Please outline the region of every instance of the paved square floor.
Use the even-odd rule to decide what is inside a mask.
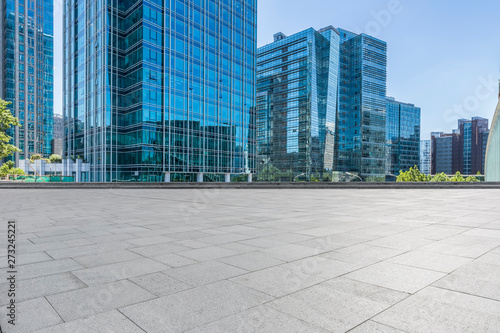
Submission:
[[[122,189],[4,190],[0,192],[0,269],[0,323],[4,332],[64,333],[193,332],[355,332],[500,332],[500,190],[414,190],[212,189],[175,190],[161,189]],[[7,279],[7,220],[17,220],[16,327],[7,323],[8,284]]]

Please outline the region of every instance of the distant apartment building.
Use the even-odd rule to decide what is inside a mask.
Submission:
[[[387,97],[386,130],[386,175],[398,175],[400,171],[407,171],[412,167],[420,165],[420,131],[421,109],[412,104],[400,102],[391,97]]]
[[[355,34],[343,29],[338,29],[340,36],[340,58],[339,101],[336,136],[335,167],[336,171],[355,173],[365,180],[370,181],[385,181],[386,167],[386,110],[387,106],[386,95],[386,88],[387,46],[385,42],[364,34]]]
[[[316,179],[321,180],[333,170],[334,149],[338,92],[339,33],[334,27],[328,27],[317,31],[311,28],[290,36],[279,33],[275,34],[273,42],[258,49],[257,68],[257,136],[258,176],[260,180],[279,180],[290,181],[300,176],[308,180]]]
[[[2,68],[0,76],[0,98],[12,103],[9,107],[13,115],[18,118],[22,126],[13,128],[8,134],[13,138],[12,143],[22,151],[12,156],[17,165],[20,159],[28,159],[35,154],[41,154],[47,157],[51,154],[51,147],[53,119],[53,55],[54,49],[53,34],[53,0],[31,0],[27,1],[15,0],[6,0],[2,2],[0,18],[0,57],[2,61]]]
[[[421,140],[420,143],[420,166],[419,168],[422,173],[427,175],[431,174],[431,140]]]
[[[489,132],[488,127],[488,120],[480,117],[474,117],[470,120],[462,119],[458,120],[458,128],[451,133],[431,133],[431,170],[432,174],[443,172],[449,174],[453,174],[457,172],[467,175],[479,173],[484,174],[486,146],[485,141],[487,142]]]

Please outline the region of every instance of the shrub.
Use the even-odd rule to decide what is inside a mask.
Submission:
[[[62,163],[62,157],[60,155],[56,154],[52,154],[49,158],[50,163]]]
[[[440,173],[438,174],[437,174],[429,181],[434,182],[449,182],[450,180],[450,178],[444,173]]]
[[[35,154],[30,157],[30,162],[33,163],[37,160],[43,159],[41,158],[43,157],[39,154]]]
[[[401,170],[399,175],[396,180],[398,182],[423,182],[431,180],[429,179],[430,177],[420,172],[420,171],[417,166],[415,166],[409,170],[404,172]]]
[[[15,165],[13,161],[6,161],[0,168],[0,177],[5,177],[5,176],[13,174],[18,175],[24,175],[25,173],[23,169],[13,167],[15,166]]]

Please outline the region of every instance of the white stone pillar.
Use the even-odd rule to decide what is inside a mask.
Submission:
[[[231,175],[228,173],[226,173],[225,176],[225,182],[228,183],[231,181]]]
[[[253,174],[250,173],[246,175],[248,175],[248,181],[250,184],[253,180]]]
[[[205,174],[201,173],[197,173],[197,182],[203,182],[203,175]]]
[[[165,172],[164,181],[165,182],[171,182],[171,176],[170,172]]]

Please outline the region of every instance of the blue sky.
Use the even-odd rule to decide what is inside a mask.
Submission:
[[[360,33],[366,33],[388,42],[388,95],[404,102],[412,103],[422,108],[422,139],[428,138],[431,131],[451,131],[456,125],[458,119],[479,116],[491,119],[498,99],[498,84],[500,64],[500,43],[497,36],[500,29],[500,2],[493,0],[463,1],[450,0],[270,0],[258,0],[258,46],[272,42],[273,34],[279,31],[290,35],[310,27],[317,29],[331,25]],[[62,0],[54,2],[55,30],[55,101],[56,113],[62,113]]]

